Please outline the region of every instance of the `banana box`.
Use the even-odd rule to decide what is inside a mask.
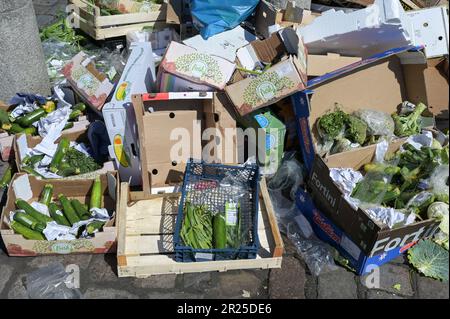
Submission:
[[[107,129],[109,138],[111,142],[109,149],[110,156],[115,160],[115,164],[122,180],[129,182],[131,186],[142,185],[141,165],[139,155],[138,133],[137,128],[136,119],[132,103],[132,95],[137,93],[141,94],[151,92],[155,85],[155,64],[153,58],[151,43],[147,42],[139,43],[135,42],[130,45],[131,52],[121,78],[117,86],[111,101],[104,106],[102,112]]]

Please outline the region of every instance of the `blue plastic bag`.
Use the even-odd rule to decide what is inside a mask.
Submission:
[[[191,0],[191,12],[194,24],[199,30],[202,37],[206,39],[214,35],[234,28],[247,18],[254,10],[259,2],[259,0]]]

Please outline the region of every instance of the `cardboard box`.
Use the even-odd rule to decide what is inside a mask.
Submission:
[[[236,140],[234,136],[231,141],[221,140],[221,131],[228,129],[234,131],[237,125],[232,119],[232,115],[227,113],[226,107],[214,93],[192,92],[183,93],[166,93],[134,95],[133,100],[139,132],[139,154],[141,162],[143,187],[144,193],[150,193],[150,188],[154,186],[163,186],[181,183],[184,173],[186,163],[191,157],[212,162],[220,162],[221,154],[209,153],[208,150],[216,148],[218,152],[230,152],[230,155],[224,157],[226,161],[234,161],[237,152],[236,147]],[[204,134],[204,128],[214,128],[212,136]],[[208,145],[212,147],[203,152],[203,146]],[[179,159],[175,160],[172,155],[179,155]],[[219,139],[215,138],[219,135]]]
[[[18,172],[23,172],[22,167],[22,162],[29,148],[33,148],[42,142],[43,138],[39,136],[31,136],[23,134],[15,135],[14,143],[15,161]],[[73,132],[64,132],[60,138],[56,140],[56,144],[64,137],[72,141],[79,143],[85,143],[90,147],[89,143],[86,127],[85,129]],[[63,179],[83,179],[84,175],[90,175],[94,173],[101,174],[105,174],[110,171],[114,171],[114,165],[112,161],[108,161],[103,163],[103,167],[97,171],[84,174],[77,175],[71,176],[68,178],[60,178]]]
[[[90,59],[84,52],[81,52],[72,58],[72,60],[64,66],[61,72],[70,84],[75,92],[79,94],[88,105],[98,112],[100,112],[107,99],[114,87],[106,75],[100,72],[95,68],[95,64]]]
[[[362,169],[364,165],[373,161],[375,156],[376,150],[373,148],[363,148],[352,151],[335,155],[331,158],[324,160],[317,155],[308,183],[312,196],[317,206],[327,218],[343,231],[348,238],[363,252],[367,255],[372,256],[381,252],[390,250],[398,246],[400,242],[403,242],[401,246],[412,241],[416,241],[423,236],[431,236],[437,229],[439,225],[438,221],[430,219],[421,221],[405,226],[391,229],[386,225],[374,220],[361,208],[355,209],[344,197],[344,195],[339,188],[334,182],[330,176],[330,168],[352,168],[356,170]],[[406,140],[397,140],[389,145],[389,153],[397,151]]]
[[[393,260],[413,246],[420,239],[430,237],[438,230],[438,223],[434,223],[427,221],[409,226],[398,230],[388,231],[381,231],[368,249],[363,250],[358,246],[358,242],[350,238],[346,232],[330,219],[328,214],[321,210],[316,205],[317,201],[313,201],[309,193],[299,187],[296,197],[296,205],[298,209],[298,214],[294,219],[299,223],[309,222],[314,232],[318,238],[336,248],[339,252],[341,256],[348,260],[348,266],[354,269],[358,275],[369,273],[376,267],[378,267]]]
[[[427,68],[426,59],[420,47],[404,47],[387,51],[383,53],[350,65],[320,77],[308,81],[308,90],[296,94],[291,97],[298,125],[298,134],[304,162],[307,169],[311,169],[316,151],[316,144],[319,137],[315,121],[328,111],[333,109],[336,102],[342,105],[343,110],[350,113],[360,109],[373,109],[383,111],[389,114],[396,112],[399,105],[406,100],[415,103],[422,102],[432,108],[436,98],[429,98],[431,93],[424,79],[423,70]],[[374,144],[364,148],[375,148]]]
[[[133,186],[142,184],[141,175],[140,160],[138,156],[138,132],[134,110],[132,104],[132,95],[150,92],[154,86],[156,76],[151,43],[143,43],[134,43],[130,46],[131,52],[121,78],[118,84],[115,92],[110,102],[106,104],[102,111],[103,116],[111,144],[109,148],[110,157],[115,160],[115,164],[120,174],[121,180],[127,181]]]
[[[268,39],[262,41],[258,40],[253,42],[239,50],[237,55],[241,64],[252,69],[254,65],[262,62],[267,63],[272,63],[281,57],[285,57],[260,75],[253,77],[248,77],[244,79],[227,86],[225,90],[227,94],[241,116],[245,115],[265,106],[270,105],[298,91],[305,89],[307,80],[307,51],[302,42],[291,28],[286,28],[274,34]]]
[[[312,12],[307,8],[297,8],[297,11],[290,7],[286,15],[286,10],[278,10],[270,3],[264,0],[261,0],[255,10],[255,28],[257,33],[262,35],[265,38],[269,38],[274,28],[281,27],[287,27],[305,25],[311,24],[318,15],[318,14]],[[288,14],[294,11],[295,14]]]
[[[190,87],[184,81],[192,82],[194,86],[199,85],[194,89],[202,88],[202,91],[208,91],[223,90],[230,79],[235,69],[235,64],[222,58],[198,51],[195,49],[176,42],[171,42],[161,62],[158,74],[158,85],[160,92],[178,92],[189,91]],[[178,78],[185,80],[178,82]]]
[[[308,61],[307,72],[308,76],[321,76],[334,71],[362,60],[360,57],[355,57],[343,56],[338,54],[332,53],[328,53],[325,55],[308,54]]]
[[[93,181],[92,179],[76,180],[41,180],[23,173],[18,173],[14,175],[7,193],[7,202],[3,209],[0,222],[0,233],[9,256],[33,256],[84,253],[97,254],[114,253],[116,250],[116,236],[115,217],[104,226],[103,231],[96,233],[95,237],[88,239],[64,240],[51,241],[41,240],[28,240],[19,234],[15,234],[13,230],[9,228],[8,223],[10,212],[16,210],[15,202],[16,198],[16,193],[27,194],[30,198],[24,198],[22,194],[21,198],[30,202],[38,199],[45,185],[51,183],[54,187],[54,194],[64,193],[68,198],[74,198],[79,200],[83,203],[89,198]],[[103,193],[103,201],[102,206],[109,210],[118,211],[119,186],[119,180],[116,172],[110,172],[101,176]]]

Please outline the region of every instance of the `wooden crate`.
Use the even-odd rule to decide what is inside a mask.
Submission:
[[[174,261],[173,234],[177,215],[180,193],[171,193],[156,195],[145,195],[141,193],[130,193],[127,182],[122,184],[119,206],[118,223],[118,243],[117,256],[119,277],[135,277],[144,278],[152,275],[165,274],[175,274],[214,271],[224,271],[236,269],[259,269],[280,268],[284,247],[267,189],[266,183],[263,178],[260,184],[260,208],[258,226],[259,241],[261,246],[256,259],[183,263]]]
[[[69,0],[74,6],[71,17],[73,18],[73,23],[89,36],[96,40],[103,40],[116,37],[124,36],[130,31],[140,30],[144,27],[148,26],[157,29],[161,29],[166,27],[166,16],[167,4],[155,5],[155,11],[148,13],[132,13],[107,16],[102,16],[100,13],[100,8],[90,3],[86,0]]]

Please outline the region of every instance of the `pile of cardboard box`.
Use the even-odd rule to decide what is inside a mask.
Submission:
[[[181,184],[186,163],[191,158],[226,164],[242,164],[253,154],[267,176],[276,173],[285,151],[300,152],[309,185],[295,196],[298,212],[309,221],[319,238],[335,246],[359,274],[365,273],[370,265],[387,262],[406,250],[418,239],[432,235],[438,226],[436,221],[428,220],[392,230],[384,228],[372,220],[361,209],[356,210],[350,206],[329,176],[329,169],[342,166],[358,168],[371,161],[377,148],[376,144],[337,154],[321,156],[317,154],[318,133],[314,123],[336,103],[342,104],[348,113],[363,108],[378,110],[391,114],[405,101],[426,104],[435,120],[425,126],[435,126],[440,123],[448,129],[448,11],[444,6],[406,12],[399,0],[351,1],[364,7],[348,13],[333,9],[322,13],[311,11],[310,3],[299,9],[292,0],[285,9],[276,8],[268,1],[262,0],[249,20],[233,29],[205,39],[196,34],[190,20],[189,9],[183,1],[168,1],[166,25],[174,28],[161,31],[166,35],[178,31],[180,35],[155,48],[158,30],[146,41],[128,43],[128,61],[120,77],[113,80],[97,71],[93,61],[83,53],[78,54],[62,71],[74,91],[104,120],[110,141],[109,154],[122,181],[140,191],[138,198],[145,198],[157,189]],[[14,242],[12,233],[2,219],[2,236],[12,243],[28,249],[26,245]],[[41,182],[33,179],[30,185],[38,190]],[[248,128],[257,130],[256,137],[246,133]],[[254,143],[258,152],[250,153]],[[15,198],[11,189],[7,196]]]

